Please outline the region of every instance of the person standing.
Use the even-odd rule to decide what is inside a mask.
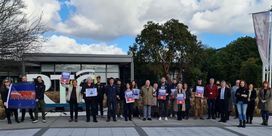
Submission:
[[[105,90],[105,86],[102,82],[101,84],[101,76],[97,76],[96,78],[97,82],[95,86],[97,87],[98,95],[98,102],[100,114],[100,115],[102,119],[104,114],[103,109],[103,103],[105,91],[104,88]]]
[[[12,124],[11,119],[10,120],[11,113],[13,113],[15,117],[15,121],[18,123],[20,123],[18,117],[18,110],[13,108],[8,108],[8,102],[7,104],[8,99],[8,95],[10,86],[11,85],[11,81],[7,79],[6,78],[3,82],[3,83],[0,90],[1,98],[4,105],[4,107],[8,123],[8,124]]]
[[[34,112],[35,110],[35,121],[34,119],[33,123],[37,123],[38,121],[38,114],[40,108],[42,115],[42,122],[45,123],[46,123],[45,114],[45,104],[44,100],[45,86],[44,81],[43,81],[41,76],[38,76],[36,79],[35,85],[36,101],[36,106]]]
[[[182,120],[183,116],[184,116],[186,108],[185,110],[185,101],[186,97],[185,99],[186,94],[186,90],[184,89],[183,88],[181,83],[178,83],[177,88],[177,89],[174,93],[175,99],[175,103],[173,104],[175,104],[174,108],[177,113],[177,120]],[[178,103],[178,95],[182,95],[184,99],[184,103]]]
[[[151,121],[152,120],[151,117],[151,107],[153,103],[153,98],[154,90],[152,86],[150,85],[150,81],[148,80],[146,80],[145,84],[141,89],[141,94],[144,107],[144,116],[143,121],[145,121],[147,119]]]
[[[237,90],[235,96],[236,96],[237,104],[237,108],[239,115],[239,123],[238,127],[246,127],[246,114],[248,103],[248,96],[249,92],[247,88],[246,89],[246,85],[245,81],[241,80],[240,82],[240,86]]]
[[[167,112],[167,103],[169,99],[168,95],[171,93],[171,92],[167,83],[166,84],[166,80],[165,77],[162,77],[161,79],[161,83],[159,87],[157,95],[158,95],[158,99],[159,111],[160,115],[159,120],[163,120],[162,119],[163,116],[165,120],[168,120],[167,115],[168,115]],[[160,91],[164,91],[166,93],[164,94],[165,96],[161,98],[159,95],[160,95]]]
[[[69,122],[75,121],[76,123],[78,120],[78,105],[81,101],[82,97],[81,97],[82,95],[80,94],[81,90],[81,87],[78,85],[77,80],[72,80],[72,85],[70,85],[62,84],[63,87],[67,88],[66,95],[66,100],[68,101],[70,109],[70,117]]]
[[[172,80],[172,84],[170,86],[171,93],[170,96],[170,110],[169,111],[170,117],[175,117],[175,112],[174,108],[175,102],[175,96],[174,96],[177,86],[177,81],[175,78]]]
[[[34,121],[35,120],[33,114],[33,109],[29,108],[28,110],[30,117],[31,121]],[[21,109],[22,114],[21,118],[21,122],[24,122],[25,118],[25,114],[27,109]],[[27,78],[25,75],[21,77],[21,81],[22,83],[27,82]]]
[[[185,91],[186,96],[185,99],[186,97],[185,102],[185,119],[188,120],[189,119],[189,115],[191,106],[191,98],[192,94],[190,88],[189,88],[187,83],[184,83],[183,87]]]
[[[269,110],[272,110],[270,109],[269,108],[269,103],[272,104],[270,103],[272,96],[272,91],[267,81],[265,81],[264,80],[263,85],[262,89],[259,92],[259,102],[258,107],[261,111],[262,119],[263,121],[261,125],[268,126],[269,114]]]
[[[108,106],[107,120],[105,121],[109,122],[111,117],[113,118],[113,121],[117,121],[116,118],[116,111],[115,113],[116,108],[117,100],[115,100],[120,98],[118,92],[117,88],[114,84],[114,78],[111,77],[109,80],[109,85],[106,86],[105,91],[107,98],[107,108]]]
[[[218,103],[220,107],[221,120],[220,118],[219,122],[224,122],[224,124],[227,120],[228,116],[228,112],[229,100],[231,97],[231,91],[230,89],[226,87],[226,83],[225,81],[221,81],[221,88],[218,89],[218,96],[217,98],[219,103]]]
[[[82,87],[81,93],[83,96],[84,101],[85,99],[86,113],[86,122],[90,122],[90,116],[92,112],[93,122],[98,122],[97,119],[96,114],[97,116],[98,98],[97,85],[96,87],[93,83],[93,80],[90,76],[86,81],[86,82]],[[91,107],[91,112],[90,110]]]
[[[124,98],[125,96],[124,103],[124,113],[125,121],[128,121],[128,118],[131,122],[132,120],[132,115],[133,105],[134,101],[132,102],[129,101],[129,99],[135,100],[133,99],[135,98],[130,98],[133,97],[133,92],[131,83],[126,83],[126,90],[124,92]]]
[[[140,118],[140,104],[141,102],[140,97],[142,96],[139,96],[139,98],[136,98],[133,106],[133,116],[136,117]],[[138,88],[137,84],[135,80],[133,80],[132,83],[132,89],[138,89]]]
[[[192,96],[194,96],[194,100],[195,114],[195,118],[196,120],[198,116],[201,120],[204,120],[203,115],[203,105],[204,97],[203,93],[201,94],[197,94],[197,92],[198,90],[196,89],[203,89],[204,92],[204,86],[202,85],[202,81],[200,78],[197,82],[197,84],[194,88],[193,91],[194,95]]]
[[[215,108],[216,100],[218,93],[218,89],[216,84],[214,84],[214,79],[212,78],[210,78],[209,83],[205,88],[205,93],[204,95],[207,99],[208,111],[208,117],[207,119],[213,118],[211,119],[216,119],[215,114]]]
[[[248,106],[247,110],[246,115],[247,120],[246,123],[252,124],[253,117],[255,109],[255,103],[257,102],[255,102],[257,95],[257,93],[255,89],[254,88],[253,84],[249,84],[249,93],[248,102]]]
[[[235,95],[238,88],[239,88],[240,80],[236,80],[235,84],[236,85],[232,87],[231,90],[231,94],[232,104],[234,105],[235,115],[234,119],[238,118],[238,116],[237,103],[236,96]]]
[[[153,117],[158,118],[159,118],[159,114],[158,103],[157,98],[158,88],[158,84],[159,83],[155,82],[153,84],[153,103],[151,109],[152,107],[151,111],[153,112]]]
[[[116,79],[116,85],[118,94],[120,94],[118,100],[117,98],[117,102],[116,113],[119,118],[123,118],[123,112],[124,114],[123,109],[124,105],[123,104],[124,99],[124,95],[121,94],[124,94],[124,87],[120,79]]]

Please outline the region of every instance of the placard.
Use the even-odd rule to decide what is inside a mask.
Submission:
[[[138,89],[133,89],[133,93],[134,99],[139,99],[140,95],[140,90]]]
[[[86,88],[86,97],[93,97],[97,96],[97,88]]]
[[[62,72],[61,77],[61,83],[64,84],[69,84],[70,78],[70,73],[68,72]]]
[[[164,89],[159,89],[158,95],[158,99],[161,100],[166,100],[166,90]]]
[[[175,95],[174,97],[174,94],[176,90],[177,89],[171,89],[171,99],[174,99]]]
[[[177,94],[176,100],[177,104],[184,104],[185,102],[185,95],[182,93],[178,93],[180,94]]]
[[[196,86],[196,97],[203,97],[204,91],[204,87],[202,86]]]
[[[133,91],[125,91],[125,95],[126,103],[131,103],[135,102],[135,100],[134,96]]]

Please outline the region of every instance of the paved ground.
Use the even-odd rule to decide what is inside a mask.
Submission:
[[[0,136],[41,136],[83,136],[87,135],[98,136],[160,136],[178,136],[182,135],[195,136],[243,136],[247,135],[252,136],[267,136],[272,135],[272,126],[264,127],[260,125],[261,119],[260,117],[255,117],[252,125],[249,125],[245,128],[236,128],[237,120],[232,119],[226,123],[220,123],[215,120],[195,120],[193,119],[178,121],[174,119],[170,119],[167,121],[161,121],[154,119],[151,121],[144,121],[137,119],[127,122],[121,119],[116,122],[106,122],[104,118],[99,118],[97,123],[90,122],[90,123],[85,122],[85,116],[79,116],[79,122],[68,123],[68,117],[64,116],[55,116],[53,117],[47,117],[47,123],[37,122],[39,123],[34,124],[28,119],[23,123],[16,124],[18,123],[13,122],[12,126],[7,124],[6,120],[0,120]],[[269,124],[272,124],[272,120],[270,120]]]

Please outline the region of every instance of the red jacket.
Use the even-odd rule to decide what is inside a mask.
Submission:
[[[211,87],[209,83],[207,86],[206,84],[205,90],[205,94],[204,94],[207,99],[216,99],[218,95],[218,89],[216,85],[215,84]]]

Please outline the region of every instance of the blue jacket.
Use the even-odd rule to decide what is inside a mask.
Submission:
[[[118,94],[119,96],[118,92],[118,89],[116,85],[111,85],[113,86],[107,85],[105,89],[105,91],[107,98],[108,102],[116,102],[116,98]]]

